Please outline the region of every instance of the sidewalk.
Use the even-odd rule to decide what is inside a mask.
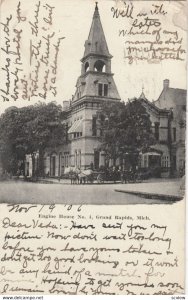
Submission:
[[[64,184],[68,185],[72,183],[71,182],[70,179],[60,179],[59,181],[59,178],[54,178],[48,177],[50,178],[39,178],[35,181],[29,180],[28,182],[40,183],[47,184]]]
[[[123,183],[122,188],[115,189],[116,192],[118,192],[130,194],[149,199],[155,199],[173,201],[179,201],[179,200],[183,199],[185,192],[185,187],[184,178],[181,179],[172,179],[158,180],[155,182],[147,182],[132,184],[124,184]]]
[[[99,184],[95,182],[91,185],[95,186],[96,185],[101,187],[105,185],[106,186],[110,185],[111,186],[113,185],[115,192],[123,193],[140,197],[148,199],[153,199],[171,201],[178,201],[184,198],[185,191],[185,187],[184,178],[178,179],[153,179],[148,180],[141,183],[128,183],[124,184],[118,183],[115,184],[111,182],[106,182],[102,184]],[[46,179],[41,179],[36,182],[50,184],[67,185],[71,185],[70,179],[66,179],[50,178],[44,178]],[[80,187],[88,185],[86,184],[82,185],[79,185]]]

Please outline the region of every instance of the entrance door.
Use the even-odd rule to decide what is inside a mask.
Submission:
[[[173,155],[173,170],[176,171],[176,155]]]
[[[56,162],[56,157],[54,156],[52,156],[51,161],[52,159],[51,164],[51,168],[52,166],[51,172],[52,176],[55,176],[55,172]]]
[[[29,176],[29,162],[26,162],[26,176]]]
[[[99,169],[99,156],[100,154],[98,150],[94,150],[94,169]]]

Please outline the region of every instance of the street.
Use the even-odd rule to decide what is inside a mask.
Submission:
[[[69,181],[59,183],[57,179],[54,179],[53,183],[36,183],[20,181],[4,181],[0,183],[0,203],[26,203],[49,204],[55,203],[56,204],[100,204],[104,205],[113,204],[123,205],[128,204],[172,204],[172,201],[168,201],[142,198],[134,195],[131,195],[115,191],[115,189],[128,190],[138,190],[148,192],[158,192],[166,190],[166,194],[177,194],[181,182],[176,180],[168,181],[150,182],[126,184],[96,184],[74,185],[70,185]]]

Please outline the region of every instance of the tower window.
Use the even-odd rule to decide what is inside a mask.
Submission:
[[[86,73],[89,69],[89,64],[90,63],[86,62],[85,67],[85,71]]]
[[[101,96],[103,95],[103,84],[99,83],[98,88],[98,95]]]
[[[108,96],[108,84],[104,84],[100,83],[98,85],[98,95],[101,96]]]
[[[108,84],[104,84],[104,96],[107,96],[108,94]]]
[[[95,62],[94,67],[94,71],[99,72],[104,72],[105,63],[103,61],[99,60]]]

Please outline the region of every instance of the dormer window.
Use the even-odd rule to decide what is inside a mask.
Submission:
[[[101,96],[108,96],[108,84],[104,84],[100,83],[98,85],[98,95]]]

